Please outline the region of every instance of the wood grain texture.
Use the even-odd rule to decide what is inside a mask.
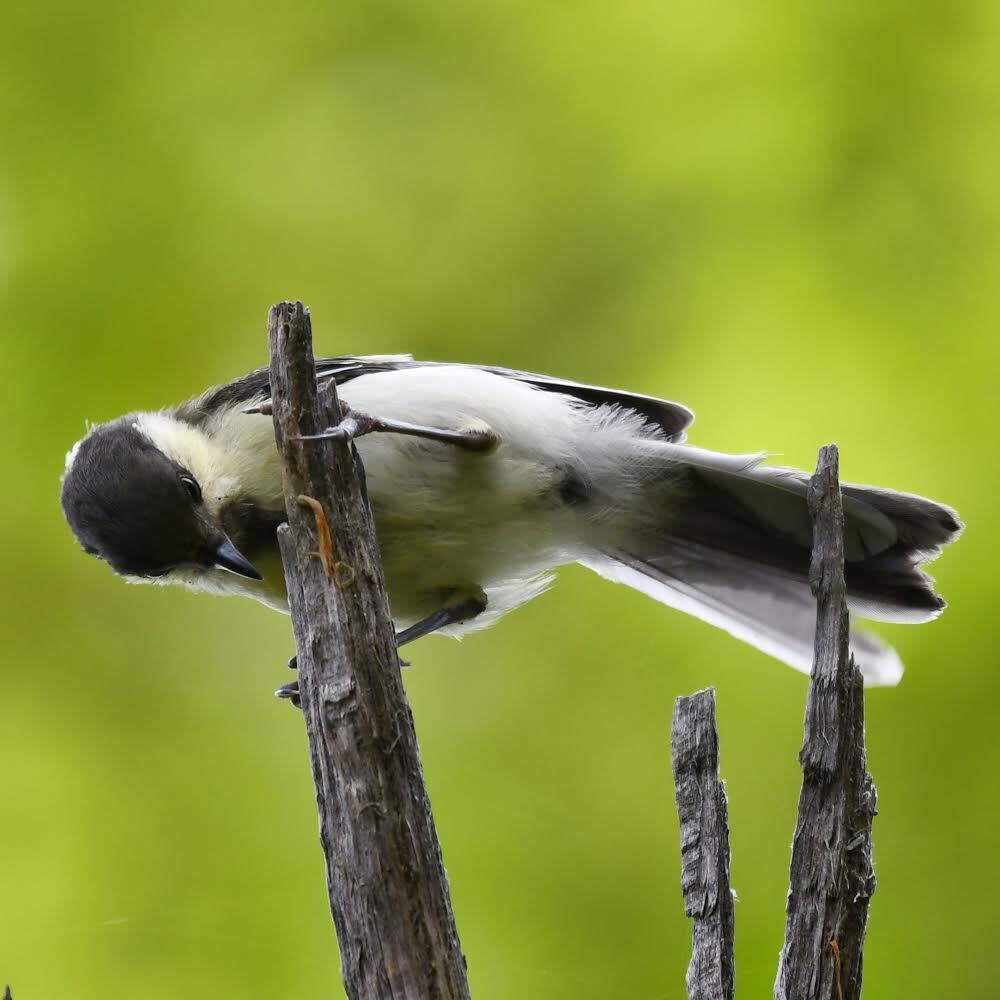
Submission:
[[[465,962],[458,938],[438,839],[424,782],[415,729],[403,686],[363,470],[353,445],[330,441],[295,441],[338,422],[340,411],[333,379],[326,382],[321,400],[317,394],[309,313],[300,302],[283,302],[271,308],[268,325],[275,434],[283,465],[288,524],[279,529],[297,651],[301,695],[317,799],[330,905],[339,942],[343,979],[350,1000],[450,1000],[469,997]],[[329,527],[333,562],[316,558],[321,516],[298,497],[318,500]]]
[[[734,911],[730,880],[730,855],[727,801],[724,786],[719,776],[719,745],[715,714],[715,694],[712,688],[676,700],[671,735],[671,754],[679,819],[682,869],[681,881],[686,913],[693,920],[692,955],[686,977],[689,1000],[731,1000],[734,994]]]
[[[877,793],[867,770],[864,725],[864,693],[861,675],[849,652],[849,626],[844,577],[843,516],[835,445],[820,450],[817,469],[810,483],[808,500],[815,527],[810,582],[818,603],[815,650],[805,718],[805,739],[800,755],[803,779],[792,851],[785,937],[774,992],[776,1000],[854,1000],[861,995],[863,947],[870,899],[875,889],[871,834]]]

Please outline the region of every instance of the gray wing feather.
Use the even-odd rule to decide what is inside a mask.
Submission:
[[[565,394],[592,405],[614,405],[636,412],[661,430],[669,442],[678,443],[684,441],[686,428],[693,422],[694,414],[683,405],[653,397],[559,379],[548,376],[498,367],[469,365],[456,363],[416,361],[410,355],[348,356],[317,359],[316,366],[318,380],[333,378],[339,387],[363,375],[425,367],[451,367],[459,369],[477,369],[532,385],[540,390]],[[260,401],[270,395],[269,369],[261,368],[214,389],[178,407],[177,416],[194,424],[205,419],[220,408]]]
[[[539,374],[493,366],[440,362],[417,361],[406,355],[357,357],[349,356],[317,360],[317,370],[320,377],[332,376],[339,386],[365,374],[422,367],[438,367],[473,368],[529,384],[543,391],[555,392],[570,396],[592,405],[615,405],[638,413],[651,423],[660,428],[669,441],[680,444],[685,438],[685,431],[695,418],[693,412],[681,404],[645,395],[580,383]]]
[[[580,562],[607,579],[627,585],[671,607],[708,622],[802,672],[809,673],[812,665],[816,607],[807,582],[783,571],[710,548],[677,540],[668,555],[641,557],[618,551],[605,553]],[[904,668],[896,652],[871,633],[851,629],[851,648],[868,685],[893,685],[899,682]]]

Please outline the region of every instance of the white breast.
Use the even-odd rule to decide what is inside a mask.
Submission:
[[[549,569],[581,558],[588,550],[587,527],[580,514],[563,502],[559,491],[572,466],[596,481],[615,482],[643,421],[614,408],[597,411],[566,396],[473,368],[442,366],[373,373],[355,378],[341,388],[341,398],[353,408],[377,416],[448,429],[489,428],[500,437],[497,448],[482,454],[451,445],[392,433],[371,434],[358,439],[383,558],[392,612],[399,625],[407,625],[443,607],[457,593],[486,591],[488,612],[455,632],[483,626],[544,589]],[[243,406],[218,413],[202,429],[183,424],[166,414],[141,414],[142,428],[154,441],[188,467],[201,483],[211,510],[218,511],[229,499],[249,497],[273,510],[283,508],[280,468],[269,417],[244,414]],[[213,592],[240,593],[284,609],[284,586],[277,558],[270,566],[257,566],[266,575],[263,585],[217,571],[171,574],[175,580]]]

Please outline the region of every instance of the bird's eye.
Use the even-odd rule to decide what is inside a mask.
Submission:
[[[200,486],[196,480],[191,475],[183,475],[180,480],[188,492],[191,498],[195,502],[200,502],[202,498],[202,494]]]
[[[169,571],[168,568],[162,568],[164,569],[152,570],[147,571],[144,575],[149,578],[158,578],[164,576]]]

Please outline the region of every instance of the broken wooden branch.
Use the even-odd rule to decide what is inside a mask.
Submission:
[[[732,1000],[734,987],[734,920],[733,899],[730,887],[730,856],[727,803],[724,786],[719,776],[719,746],[715,715],[715,694],[712,688],[676,700],[671,736],[671,754],[679,819],[682,868],[681,881],[686,913],[693,920],[692,955],[686,978],[689,1000]]]
[[[876,811],[876,791],[866,764],[863,679],[849,651],[849,624],[844,573],[844,520],[838,474],[838,450],[833,444],[820,450],[817,470],[809,485],[808,502],[815,526],[810,581],[818,605],[814,658],[805,717],[805,739],[800,755],[803,779],[792,852],[785,938],[774,993],[776,1000],[858,1000],[861,994],[863,950],[869,902],[876,885],[872,862],[872,821]]]
[[[288,525],[278,529],[297,650],[300,691],[316,791],[329,898],[340,948],[343,979],[349,1000],[464,1000],[469,997],[465,963],[458,938],[438,839],[424,782],[414,725],[402,683],[394,633],[361,463],[352,444],[329,440],[298,441],[339,422],[340,410],[333,379],[327,380],[321,399],[317,390],[309,313],[301,303],[282,302],[270,309],[269,330],[273,421],[283,470]]]

